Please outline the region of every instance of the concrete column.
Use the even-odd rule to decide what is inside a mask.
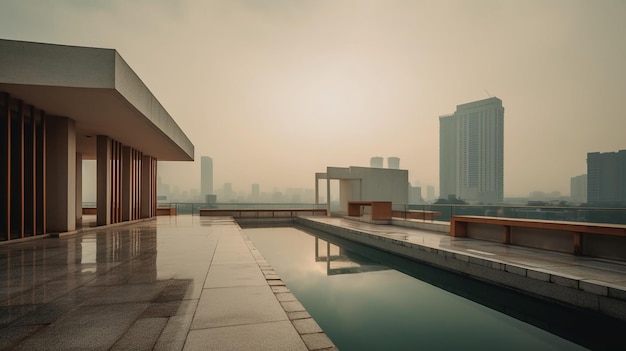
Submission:
[[[132,207],[131,203],[132,199],[131,192],[131,178],[132,156],[132,149],[128,146],[122,146],[121,169],[121,201],[122,221],[129,221],[131,217],[131,213]]]
[[[47,232],[63,232],[75,230],[76,217],[76,138],[75,121],[65,117],[59,117],[47,116],[46,151],[46,182],[47,228]]]
[[[326,192],[327,192],[326,198],[327,208],[327,216],[330,216],[331,214],[330,188],[330,177],[327,176],[326,180],[327,186]]]
[[[75,199],[76,209],[75,213],[76,215],[76,221],[77,225],[82,223],[82,154],[77,152],[75,157],[76,171],[76,184],[75,189],[76,195]]]
[[[319,179],[317,173],[315,176],[315,204],[318,205],[319,203]]]
[[[152,173],[152,157],[143,155],[141,165],[141,181],[140,185],[141,191],[141,218],[149,218],[153,216],[152,209],[152,197],[157,195],[153,194]]]
[[[97,138],[97,161],[96,159],[97,169],[96,171],[97,175],[97,200],[96,204],[97,210],[97,226],[106,225],[111,223],[111,192],[112,188],[111,181],[111,140],[108,136],[98,135]]]

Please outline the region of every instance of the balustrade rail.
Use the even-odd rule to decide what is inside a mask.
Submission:
[[[452,216],[458,216],[463,215],[545,220],[620,224],[626,224],[626,208],[547,206],[499,205],[434,204],[392,204],[393,217],[410,220],[433,221],[431,220],[449,222]],[[286,203],[282,204],[270,203],[197,203],[172,202],[168,203],[158,203],[159,212],[180,215],[188,214],[199,215],[201,209],[238,210],[253,210],[257,209],[272,210],[292,210],[309,209],[322,210],[326,209],[326,204]],[[95,203],[84,202],[83,207],[95,207]],[[169,211],[164,209],[174,209]]]

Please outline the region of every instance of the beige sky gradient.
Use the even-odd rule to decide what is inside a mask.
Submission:
[[[409,170],[409,180],[438,187],[438,116],[454,112],[456,105],[493,96],[501,97],[505,110],[505,196],[523,196],[534,190],[569,192],[569,178],[586,172],[586,152],[626,149],[626,114],[623,104],[626,97],[626,1],[614,0],[511,1],[487,0],[465,1],[331,1],[249,0],[199,1],[81,1],[77,0],[39,1],[4,0],[0,4],[0,38],[117,49],[195,144],[197,162],[160,164],[162,180],[184,189],[199,188],[199,158],[204,155],[213,157],[215,189],[230,181],[235,190],[249,191],[251,183],[261,183],[261,191],[291,187],[314,187],[314,172],[324,171],[326,166],[368,166],[370,156],[399,156],[401,168]]]

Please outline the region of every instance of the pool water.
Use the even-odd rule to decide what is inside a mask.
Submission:
[[[290,289],[340,350],[580,350],[587,349],[577,343],[596,348],[613,348],[621,341],[609,339],[613,329],[624,327],[611,324],[609,331],[604,324],[599,334],[587,341],[585,334],[593,333],[588,316],[504,289],[343,240],[325,233],[289,227],[253,228],[243,230]]]

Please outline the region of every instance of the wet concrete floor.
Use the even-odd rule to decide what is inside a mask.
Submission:
[[[68,350],[72,349],[113,350],[332,350],[334,346],[251,243],[232,219],[191,216],[173,216],[122,226],[96,229],[73,235],[0,245],[0,350]]]

